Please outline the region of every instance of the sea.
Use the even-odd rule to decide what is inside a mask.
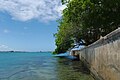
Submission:
[[[0,52],[0,80],[94,80],[87,70],[82,67],[81,65],[82,63],[80,61],[74,60],[68,58],[62,57],[56,57],[49,52]]]

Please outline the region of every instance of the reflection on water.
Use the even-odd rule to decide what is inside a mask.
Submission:
[[[0,80],[93,80],[91,76],[87,73],[83,71],[83,69],[80,64],[81,63],[77,61],[73,61],[63,58],[58,58],[54,57],[49,53],[1,53],[0,56]]]

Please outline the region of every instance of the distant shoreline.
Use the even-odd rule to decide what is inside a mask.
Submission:
[[[48,52],[52,53],[54,51],[0,51],[0,53],[7,52],[5,53],[13,52],[11,53],[17,52],[22,53],[35,52],[40,53],[38,52],[43,53],[47,53]]]

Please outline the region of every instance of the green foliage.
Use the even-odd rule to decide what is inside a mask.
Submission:
[[[84,41],[86,46],[94,42],[100,38],[100,36],[104,36],[117,28],[120,24],[120,0],[69,0],[68,4],[66,9],[64,9],[62,18],[63,19],[59,20],[58,33],[55,34],[56,41],[56,45],[57,47],[55,51],[55,53],[59,53],[67,51],[71,46],[72,48],[73,40],[74,38],[77,42],[81,42]],[[66,0],[62,0],[63,4],[65,2],[66,4]]]

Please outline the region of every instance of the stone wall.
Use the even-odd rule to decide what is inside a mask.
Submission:
[[[120,29],[118,29],[114,31],[104,37],[103,37],[99,40],[92,44],[84,48],[79,51],[76,51],[76,54],[80,54],[79,55],[80,60],[85,61],[83,62],[87,65],[91,72],[97,80],[120,80]]]

